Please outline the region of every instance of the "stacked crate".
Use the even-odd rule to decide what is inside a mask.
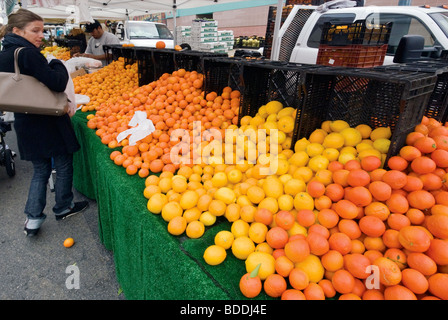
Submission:
[[[186,43],[190,43],[191,41],[191,26],[177,26],[176,29],[176,43],[179,44]]]
[[[193,20],[191,28],[191,42],[190,44],[192,49],[195,50],[211,52],[217,52],[224,51],[225,47],[224,44],[218,42],[218,24],[216,20]]]
[[[222,30],[218,31],[218,41],[221,42],[225,43],[227,50],[228,51],[229,51],[233,49],[235,39],[234,38],[233,30]]]

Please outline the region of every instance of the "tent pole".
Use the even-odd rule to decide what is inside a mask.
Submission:
[[[177,45],[177,21],[176,23],[177,17],[177,7],[176,0],[173,0],[173,24],[174,42],[174,46]]]
[[[271,60],[278,60],[279,52],[279,45],[280,45],[278,37],[281,22],[283,6],[283,0],[278,0],[277,6],[275,23],[274,27],[274,31],[272,47],[271,56]]]

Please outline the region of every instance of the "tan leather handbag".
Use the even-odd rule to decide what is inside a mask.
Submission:
[[[14,53],[14,61],[15,73],[0,72],[0,110],[21,113],[46,115],[61,116],[67,113],[69,108],[67,95],[63,92],[55,92],[51,90],[45,85],[32,76],[20,74],[20,70],[18,64],[18,54],[22,48],[17,48]]]

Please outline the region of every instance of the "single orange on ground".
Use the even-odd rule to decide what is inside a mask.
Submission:
[[[63,243],[64,247],[68,248],[73,246],[74,242],[74,239],[70,237],[66,239],[65,239]]]

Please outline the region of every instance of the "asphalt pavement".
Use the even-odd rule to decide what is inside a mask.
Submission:
[[[97,203],[74,190],[75,201],[88,200],[90,205],[88,209],[81,213],[61,221],[56,221],[52,209],[54,202],[54,193],[47,189],[47,205],[44,211],[47,215],[47,219],[42,226],[38,235],[34,237],[26,237],[23,231],[25,219],[24,209],[28,193],[29,183],[33,173],[31,162],[21,160],[17,147],[16,135],[14,129],[6,134],[5,140],[11,149],[18,154],[15,158],[16,174],[13,178],[7,175],[5,167],[0,166],[0,300],[125,300],[125,297],[116,278],[113,254],[102,245],[98,235],[98,220]],[[63,242],[68,237],[74,238],[75,243],[71,248],[64,247]]]

